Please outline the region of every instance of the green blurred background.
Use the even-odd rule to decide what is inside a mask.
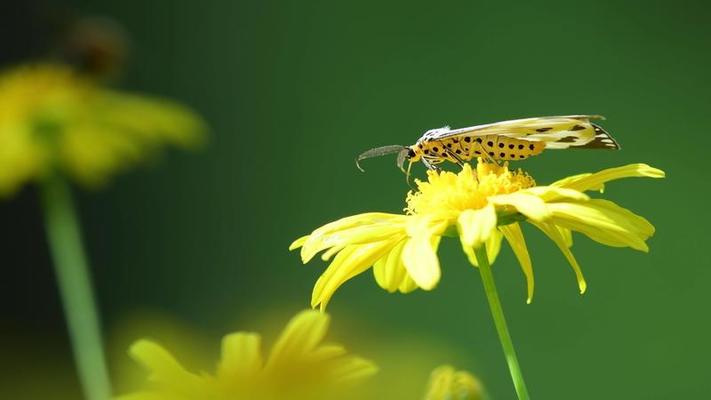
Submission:
[[[413,143],[425,130],[448,124],[456,127],[529,116],[599,112],[609,119],[603,124],[622,144],[621,152],[574,151],[550,152],[521,164],[543,184],[571,174],[642,161],[667,171],[666,181],[630,180],[609,185],[605,196],[648,218],[657,228],[649,254],[603,247],[579,236],[574,249],[589,282],[588,293],[579,296],[572,271],[554,245],[533,229],[525,229],[537,276],[534,304],[525,305],[525,280],[509,248],[503,249],[494,272],[533,399],[651,399],[706,398],[711,390],[708,362],[711,353],[708,285],[711,275],[708,254],[708,179],[705,171],[711,146],[711,9],[705,1],[585,2],[358,1],[152,1],[78,0],[67,3],[33,3],[18,14],[2,13],[4,65],[38,55],[47,16],[64,12],[108,16],[124,26],[131,39],[131,55],[119,87],[171,97],[193,106],[212,126],[209,146],[195,154],[172,151],[150,166],[119,176],[106,190],[77,194],[105,328],[109,337],[133,314],[147,310],[175,318],[215,339],[234,329],[257,329],[248,323],[267,313],[289,314],[308,305],[312,286],[325,265],[319,259],[305,266],[287,248],[292,240],[331,220],[365,211],[401,211],[407,187],[392,158],[368,161],[364,175],[353,166],[354,155],[372,146]],[[357,326],[362,340],[384,344],[415,337],[446,349],[434,362],[450,362],[479,374],[494,399],[514,399],[514,392],[477,272],[469,266],[454,240],[441,245],[443,279],[435,291],[393,296],[376,287],[370,273],[355,278],[338,291],[329,308],[337,327]],[[78,391],[34,190],[32,186],[0,205],[2,266],[0,320],[3,342],[0,384],[7,389],[20,382],[68,383],[60,398],[78,398]],[[33,398],[31,389],[13,398]],[[377,360],[363,345],[357,351]]]

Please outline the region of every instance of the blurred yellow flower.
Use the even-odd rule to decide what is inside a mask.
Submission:
[[[217,400],[248,399],[253,400],[345,398],[352,385],[374,374],[377,369],[373,363],[357,356],[349,355],[343,347],[337,344],[323,343],[330,321],[329,315],[315,311],[302,311],[291,320],[273,346],[267,358],[263,357],[260,334],[246,332],[237,332],[224,337],[222,343],[222,356],[215,375],[195,374],[183,368],[173,356],[159,345],[148,340],[139,340],[130,349],[131,356],[149,370],[151,387],[139,392],[119,397],[120,400]]]
[[[292,243],[291,250],[301,247],[301,257],[304,264],[323,250],[323,260],[334,259],[316,283],[312,294],[311,305],[324,309],[334,293],[343,283],[373,266],[376,283],[389,292],[409,292],[419,287],[429,291],[439,283],[441,271],[436,251],[442,236],[458,236],[464,251],[473,265],[478,266],[475,251],[482,247],[486,248],[491,263],[497,257],[503,237],[509,243],[527,279],[527,302],[532,300],[534,285],[532,265],[519,221],[527,221],[538,228],[556,244],[574,270],[581,294],[586,290],[586,284],[579,266],[570,249],[572,245],[572,231],[577,231],[602,244],[617,247],[627,247],[646,252],[648,248],[645,242],[654,232],[654,227],[645,219],[607,200],[591,198],[583,192],[594,190],[602,191],[605,182],[628,177],[664,178],[664,172],[644,164],[636,164],[568,177],[547,186],[536,186],[534,179],[521,170],[509,171],[507,163],[501,166],[480,161],[474,170],[467,163],[460,173],[428,171],[428,181],[416,181],[417,189],[407,195],[406,214],[368,213],[347,217],[325,225]]]
[[[448,365],[444,365],[437,368],[431,373],[427,390],[423,400],[481,400],[485,398],[484,391],[481,383],[472,375],[466,371],[461,370],[457,370],[453,367]]]
[[[204,131],[204,125],[201,119],[187,108],[171,101],[126,93],[105,88],[59,64],[38,64],[14,68],[0,74],[0,195],[11,194],[26,182],[40,179],[57,170],[84,185],[93,186],[102,184],[113,174],[138,162],[165,144],[192,146],[199,142]]]

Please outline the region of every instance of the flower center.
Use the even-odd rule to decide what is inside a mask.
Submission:
[[[466,163],[460,173],[427,171],[428,177],[427,181],[416,180],[417,190],[409,192],[406,199],[407,207],[403,210],[409,215],[438,214],[444,217],[456,215],[465,210],[483,208],[488,202],[488,197],[501,194],[507,194],[535,186],[535,180],[520,169],[512,171],[508,169],[508,162],[501,166],[478,159],[476,170]]]

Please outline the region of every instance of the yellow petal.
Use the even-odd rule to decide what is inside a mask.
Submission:
[[[391,293],[396,292],[407,275],[407,272],[402,262],[402,252],[405,242],[404,240],[399,243],[386,255],[379,260],[373,267],[374,275],[379,286]]]
[[[582,174],[566,178],[553,183],[552,186],[563,187],[580,191],[595,190],[603,191],[604,183],[618,179],[632,177],[640,177],[661,178],[665,177],[664,171],[650,166],[646,164],[639,163],[637,164],[632,164],[620,167],[606,169],[592,174]]]
[[[167,393],[160,391],[144,391],[140,392],[124,395],[114,397],[115,400],[191,400],[189,398],[171,393]]]
[[[344,230],[360,226],[382,224],[387,224],[402,219],[402,215],[386,213],[364,213],[346,217],[329,223],[318,228],[309,236],[313,236],[315,240],[323,236]]]
[[[346,349],[342,345],[334,344],[323,344],[314,349],[311,353],[308,354],[308,361],[314,363],[321,363],[346,355],[347,353]]]
[[[336,382],[349,382],[361,380],[371,376],[377,372],[378,368],[373,362],[356,356],[349,356],[341,359],[331,367],[330,374]]]
[[[441,273],[439,261],[436,253],[440,238],[439,236],[430,236],[422,234],[408,239],[403,248],[402,256],[402,260],[409,275],[418,286],[426,290],[431,290],[436,286],[440,279]]]
[[[415,282],[420,287],[426,290],[430,290],[434,288],[440,279],[441,274],[439,262],[436,252],[442,235],[448,224],[446,220],[441,220],[427,216],[422,217],[418,216],[410,216],[407,226],[407,232],[410,237],[404,245],[401,257],[404,266],[408,274]]]
[[[314,307],[318,306],[321,301],[322,294],[325,286],[329,281],[333,280],[335,274],[339,272],[341,264],[350,257],[350,255],[358,248],[357,244],[352,246],[347,246],[337,254],[333,261],[321,275],[315,284],[312,293],[311,302],[311,306]]]
[[[335,246],[337,247],[332,247],[324,252],[320,258],[324,261],[328,261],[336,254],[345,248],[345,246]]]
[[[480,382],[472,375],[465,371],[458,371],[448,365],[444,365],[435,369],[430,375],[424,400],[482,400],[484,397],[484,391]]]
[[[628,230],[637,234],[637,235],[646,239],[650,237],[654,234],[655,230],[654,226],[646,219],[622,207],[611,201],[603,199],[596,199],[588,202],[598,209],[614,217],[619,225],[623,226]]]
[[[533,220],[541,221],[549,217],[550,213],[546,206],[546,204],[539,196],[524,192],[515,192],[510,194],[498,195],[490,197],[489,201],[494,204],[499,205],[507,205],[516,208],[520,213]]]
[[[315,230],[312,234],[318,236],[357,226],[381,223],[386,223],[398,218],[402,215],[386,213],[373,212],[369,213],[364,213],[351,216],[345,217],[322,226]]]
[[[291,319],[272,348],[272,349],[265,368],[280,368],[280,366],[297,365],[300,360],[307,354],[315,349],[322,342],[330,324],[330,317],[324,313],[312,310],[307,310],[301,312]]]
[[[321,380],[325,381],[324,384],[343,383],[350,381],[358,380],[373,375],[377,370],[377,366],[371,361],[355,356],[349,355],[343,346],[335,344],[326,344],[318,347],[306,357],[303,364],[312,368],[325,368],[321,373]]]
[[[571,230],[566,228],[561,227],[556,225],[555,227],[559,232],[562,237],[563,237],[565,245],[568,247],[572,247],[573,245],[573,239]]]
[[[406,274],[400,285],[398,289],[399,292],[404,294],[409,293],[417,289],[418,287],[416,283],[414,281],[410,276]]]
[[[492,232],[490,237],[487,241],[485,245],[487,251],[487,255],[489,259],[489,264],[493,265],[500,252],[502,240],[502,233],[497,229]]]
[[[303,245],[309,237],[309,235],[305,235],[295,240],[289,247],[289,251],[290,251],[294,250],[303,246]]]
[[[487,251],[487,255],[489,260],[489,265],[493,265],[500,251],[502,239],[502,234],[498,229],[494,230],[489,238],[486,242],[485,246]],[[463,250],[467,256],[470,262],[473,266],[478,267],[478,261],[475,254],[474,249],[470,247],[463,247]]]
[[[575,203],[564,202],[560,203],[550,203],[549,207],[554,214],[550,222],[562,227],[580,232],[600,243],[615,247],[630,247],[642,251],[648,251],[648,247],[645,242],[654,232],[654,227],[645,219],[609,201],[600,199],[595,199],[587,202]]]
[[[243,332],[238,332],[224,337],[222,341],[222,356],[217,374],[220,379],[231,380],[245,380],[250,378],[259,373],[263,365],[261,350],[261,338],[259,334]]]
[[[385,266],[390,253],[389,253],[374,263],[373,267],[373,273],[377,284],[383,289],[388,290],[388,286],[385,277]]]
[[[312,234],[304,243],[301,252],[302,260],[305,264],[320,251],[333,247],[343,247],[347,245],[371,243],[388,239],[395,235],[404,233],[405,229],[405,219],[401,219],[397,222],[371,224],[353,227],[335,232],[327,234],[315,236]]]
[[[561,251],[573,269],[575,273],[581,295],[586,291],[587,285],[581,269],[570,248],[569,241],[562,232],[564,231],[570,233],[570,231],[561,229],[550,223],[542,223],[530,222],[535,226],[545,233],[558,247]]]
[[[391,250],[404,237],[398,236],[393,239],[374,243],[347,246],[339,253],[317,281],[313,291],[311,303],[312,307],[320,306],[322,310],[326,307],[331,297],[340,286],[348,280],[370,268],[373,264]]]
[[[577,182],[588,178],[594,174],[591,173],[582,173],[566,177],[555,182],[550,185],[551,186],[567,188]],[[589,190],[599,191],[602,192],[604,188],[604,185],[598,185],[594,186],[589,186],[588,189]]]
[[[496,229],[497,220],[495,208],[492,204],[487,204],[485,207],[477,210],[469,209],[464,211],[459,215],[457,223],[461,243],[464,248],[478,248],[489,239],[491,235]]]
[[[524,236],[520,226],[517,222],[509,225],[499,227],[499,229],[510,245],[523,271],[527,281],[527,303],[531,303],[534,291],[534,277],[531,260],[527,248]]]
[[[201,383],[199,377],[185,370],[169,352],[156,343],[149,340],[142,339],[136,342],[130,347],[129,352],[132,358],[150,370],[150,379],[153,381],[168,384],[182,392],[187,393],[193,392],[198,389]]]
[[[521,193],[531,194],[540,198],[545,202],[563,200],[584,201],[589,199],[589,196],[579,191],[563,187],[549,186],[538,186],[526,189],[525,189],[520,192]]]

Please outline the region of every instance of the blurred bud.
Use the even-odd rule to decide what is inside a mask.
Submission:
[[[431,373],[426,394],[423,400],[481,400],[485,398],[483,388],[479,380],[469,373],[465,371],[458,371],[450,365],[444,365],[437,368]]]
[[[128,50],[128,36],[122,26],[113,20],[103,17],[87,17],[78,19],[70,25],[59,48],[59,57],[65,62],[71,65],[77,70],[85,74],[100,78],[111,78],[117,76],[121,71],[124,65]]]

